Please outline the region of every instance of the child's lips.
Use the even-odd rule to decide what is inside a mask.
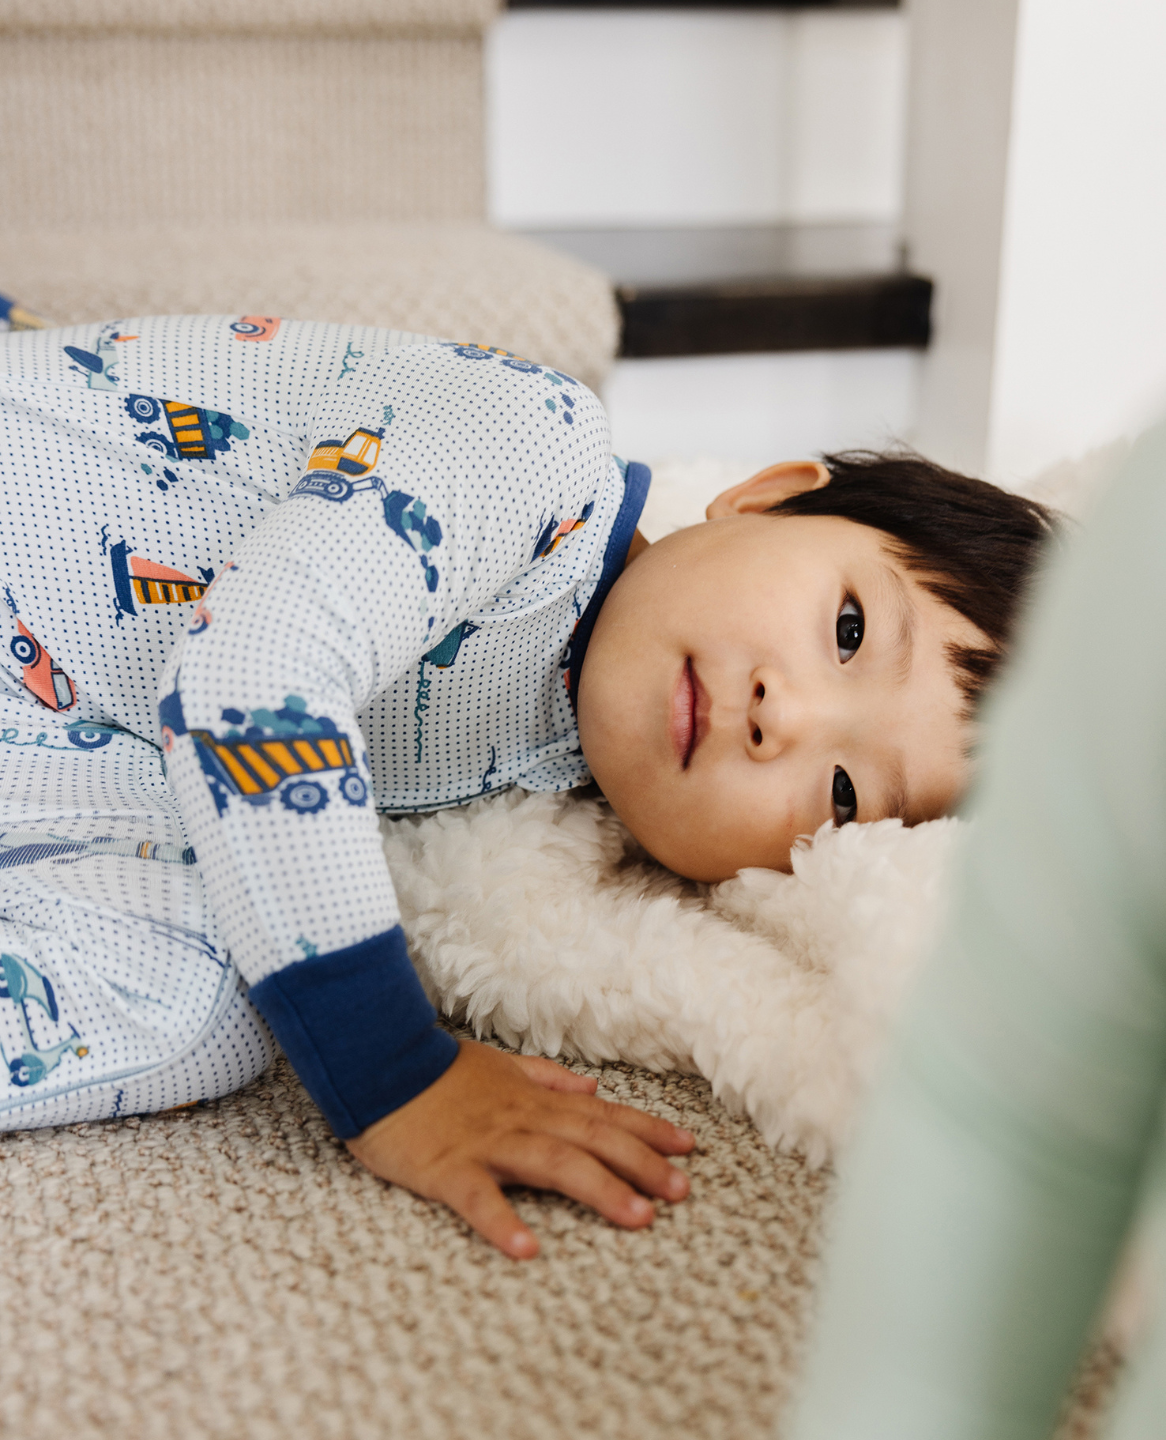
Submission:
[[[695,670],[691,657],[687,657],[679,675],[672,696],[670,723],[671,739],[682,769],[687,769],[696,751],[708,730],[708,696]]]

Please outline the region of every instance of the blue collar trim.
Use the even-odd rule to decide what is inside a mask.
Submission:
[[[568,686],[571,705],[575,709],[580,674],[596,619],[612,587],[623,570],[631,543],[645,504],[651,480],[650,468],[640,462],[629,462],[624,473],[625,492],[605,550],[603,568],[597,588],[575,628],[569,649]]]

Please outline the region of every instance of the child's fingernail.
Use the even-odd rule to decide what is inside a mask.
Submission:
[[[646,1219],[654,1214],[654,1208],[649,1200],[638,1196],[630,1202],[630,1209],[635,1219]]]
[[[670,1176],[667,1185],[667,1193],[674,1198],[680,1198],[688,1192],[688,1179],[681,1173],[677,1171]]]
[[[692,1132],[686,1129],[675,1127],[677,1136],[682,1143],[694,1142],[695,1137]]]

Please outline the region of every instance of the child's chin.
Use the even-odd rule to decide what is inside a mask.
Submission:
[[[710,854],[686,842],[685,837],[677,838],[676,833],[661,833],[674,828],[665,826],[661,813],[652,814],[651,809],[642,806],[630,795],[617,793],[615,797],[600,785],[601,793],[629,833],[644,857],[662,866],[683,879],[699,883],[717,883],[732,878],[740,869],[752,866],[770,868],[773,862],[760,859],[750,860],[723,855]],[[777,868],[790,869],[788,854],[785,864]],[[676,829],[682,828],[678,820]]]
[[[732,878],[740,867],[729,869],[724,865],[711,862],[705,857],[686,854],[683,848],[666,845],[653,846],[637,841],[648,857],[683,879],[699,883],[714,884]]]
[[[741,870],[758,868],[792,873],[791,852],[751,856],[741,853],[730,855],[690,851],[683,846],[663,845],[656,847],[640,842],[644,850],[656,861],[682,878],[702,884],[718,884],[734,878]]]

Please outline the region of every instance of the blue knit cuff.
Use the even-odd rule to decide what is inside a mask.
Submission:
[[[340,1139],[352,1139],[380,1118],[408,1102],[442,1075],[458,1053],[457,1041],[435,1026],[436,1015],[409,960],[403,931],[399,925],[351,947],[293,963],[251,987],[250,998],[270,1026],[299,1077]]]

